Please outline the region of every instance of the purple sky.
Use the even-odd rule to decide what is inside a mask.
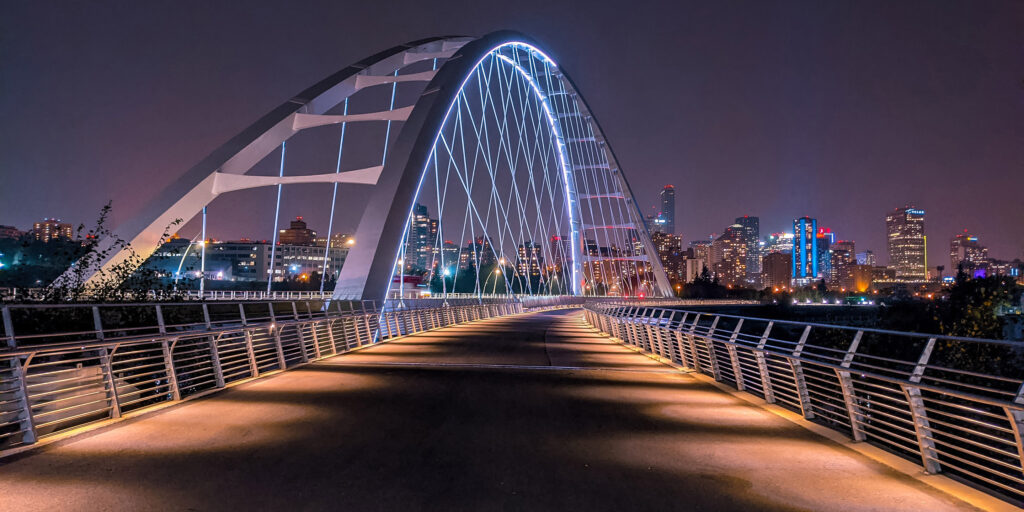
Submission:
[[[0,26],[0,223],[25,227],[45,216],[90,222],[106,199],[114,199],[116,219],[132,214],[160,189],[267,111],[335,70],[395,44],[437,34],[479,34],[506,27],[535,36],[573,77],[600,120],[647,214],[665,182],[677,186],[677,228],[689,241],[719,231],[742,214],[761,216],[762,234],[789,228],[792,218],[807,214],[885,260],[884,215],[891,208],[911,203],[927,210],[930,263],[948,265],[948,239],[967,227],[1000,258],[1024,257],[1024,3],[1011,1],[973,2],[628,2],[594,0],[583,2],[439,2],[246,2],[233,9],[227,2],[67,2],[6,2]],[[221,203],[210,233],[221,238],[270,236],[267,195],[249,195]],[[305,213],[316,230],[327,227],[307,206],[328,196],[302,188],[286,200],[281,219]],[[338,229],[352,231],[359,217],[348,215]]]

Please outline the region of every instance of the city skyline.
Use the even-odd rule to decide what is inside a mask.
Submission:
[[[15,4],[0,23],[7,37],[2,58],[6,93],[0,99],[6,130],[0,141],[0,173],[20,186],[0,188],[0,223],[25,227],[47,215],[89,224],[108,200],[113,200],[115,225],[129,218],[159,191],[262,113],[345,64],[394,44],[436,32],[477,34],[505,26],[535,34],[578,81],[603,125],[645,214],[664,184],[676,186],[676,232],[692,240],[719,233],[739,214],[760,216],[762,233],[785,231],[792,219],[808,214],[885,259],[885,211],[910,203],[929,211],[929,255],[948,252],[948,237],[966,228],[986,242],[993,256],[1008,259],[1024,256],[1024,215],[1018,205],[1024,165],[1024,66],[1015,49],[1024,44],[1017,22],[1024,17],[1024,5],[1007,3],[795,4],[749,5],[743,10],[720,5],[651,6],[626,12],[613,3],[594,3],[583,20],[569,7],[540,3],[512,11],[481,5],[468,6],[458,19],[442,16],[426,5],[359,6],[356,20],[394,11],[402,13],[395,23],[372,29],[331,30],[335,6],[321,1],[281,12],[256,2],[244,12],[213,4],[194,11],[128,4],[112,10],[70,5],[57,17],[51,4]],[[271,213],[249,216],[253,203],[272,204],[274,191],[262,190],[225,195],[210,206],[209,231],[227,239],[247,236],[271,238]],[[284,190],[280,219],[303,215],[315,226],[327,226],[331,189],[303,184]],[[341,186],[336,231],[353,232],[366,196],[363,187]],[[628,43],[603,36],[605,27],[640,23],[649,28],[633,34]],[[605,71],[627,61],[630,69],[658,68],[664,79],[639,83],[633,73]],[[277,22],[308,28],[287,35],[258,21],[271,10]],[[297,162],[303,170],[333,169],[332,155],[320,161]],[[254,174],[275,174],[276,161],[258,164]],[[183,237],[199,232],[195,220],[182,228]],[[542,8],[548,14],[543,22],[531,13]],[[61,123],[39,113],[60,113]],[[558,29],[572,19],[574,32]],[[226,28],[218,19],[236,20]]]

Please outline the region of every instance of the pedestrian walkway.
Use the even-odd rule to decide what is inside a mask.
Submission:
[[[832,510],[941,511],[973,509],[957,499],[712,386],[704,380],[669,367],[615,343],[586,326],[578,309],[497,318],[435,330],[319,362],[64,441],[0,462],[0,510],[468,510]]]

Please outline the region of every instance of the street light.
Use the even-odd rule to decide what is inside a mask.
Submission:
[[[492,276],[500,276],[501,272],[500,268],[495,268],[488,276],[484,283],[483,290],[486,290],[486,285],[490,280]],[[495,277],[494,284],[492,287],[492,294],[494,294],[496,289],[497,279]]]

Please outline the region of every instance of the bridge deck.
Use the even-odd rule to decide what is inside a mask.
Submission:
[[[0,510],[210,510],[233,509],[376,510],[592,509],[597,510],[967,510],[966,504],[698,380],[613,343],[584,327],[578,311],[543,313],[483,321],[430,332],[317,363],[47,447],[0,464]]]

